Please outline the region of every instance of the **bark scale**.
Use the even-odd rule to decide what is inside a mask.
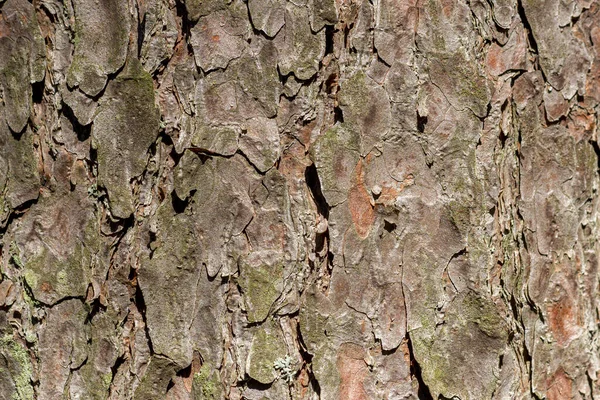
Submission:
[[[600,3],[593,0],[227,0],[0,0],[0,398],[5,399],[540,399],[600,399],[598,303],[599,148],[596,129],[600,98]]]

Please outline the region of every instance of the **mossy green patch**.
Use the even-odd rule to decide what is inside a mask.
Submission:
[[[463,203],[463,201],[453,200],[448,203],[448,208],[451,220],[454,224],[459,230],[462,234],[466,234],[468,232],[470,225],[470,214],[471,208]]]
[[[423,380],[429,387],[434,398],[442,395],[446,398],[458,397],[466,399],[490,398],[495,389],[498,373],[498,356],[504,351],[506,344],[506,327],[493,302],[480,294],[470,291],[458,295],[448,307],[444,317],[444,324],[433,327],[420,328],[409,332],[415,357],[421,366]],[[463,385],[466,377],[474,382],[468,386]]]
[[[203,364],[198,372],[194,374],[192,384],[192,395],[194,400],[213,400],[221,398],[221,385],[218,373],[209,363]]]
[[[135,200],[130,185],[131,180],[141,175],[146,167],[148,150],[158,135],[160,120],[158,110],[155,105],[154,88],[152,78],[142,67],[138,60],[130,59],[122,71],[108,86],[99,106],[92,130],[92,145],[97,149],[98,161],[98,183],[106,188],[113,215],[125,219],[133,212]]]
[[[261,383],[268,384],[274,381],[278,375],[274,366],[276,361],[286,355],[287,351],[281,330],[273,320],[269,320],[259,327],[254,335],[248,359],[247,371],[249,376]]]
[[[497,307],[490,301],[481,296],[478,295],[473,292],[469,292],[465,297],[462,303],[463,316],[470,322],[475,323],[483,333],[490,337],[505,339],[506,337],[506,327],[502,318],[498,313]]]
[[[26,262],[25,267],[24,277],[27,284],[32,290],[35,299],[48,303],[52,303],[62,298],[72,296],[83,296],[87,287],[88,279],[88,272],[90,268],[91,259],[91,255],[88,249],[81,243],[77,243],[73,252],[66,260],[59,260],[49,253],[48,248],[43,248],[42,252],[34,258]]]
[[[15,390],[11,400],[34,400],[34,393],[32,383],[33,369],[29,353],[22,345],[15,341],[12,335],[8,334],[0,338],[0,351],[7,358],[10,372],[15,384]]]
[[[215,153],[228,156],[234,154],[238,148],[238,142],[241,131],[239,127],[233,125],[229,126],[226,125],[214,126],[205,125],[201,124],[194,132],[192,139],[192,145]]]
[[[272,266],[264,264],[257,268],[254,268],[248,265],[243,265],[241,269],[240,284],[246,301],[247,313],[249,322],[260,322],[266,319],[274,303],[281,293],[277,283],[283,278],[283,265],[277,264]]]
[[[469,108],[477,117],[485,117],[487,113],[487,106],[491,97],[490,89],[484,76],[480,74],[476,63],[471,60],[466,59],[463,52],[456,52],[449,54],[445,52],[431,54],[430,73],[432,81],[443,91],[455,108],[462,109]]]
[[[24,268],[24,265],[21,259],[20,255],[20,251],[18,245],[14,241],[10,243],[9,249],[10,259],[12,263],[16,266],[20,268]]]

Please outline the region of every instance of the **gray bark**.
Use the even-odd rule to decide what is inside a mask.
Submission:
[[[0,0],[0,399],[232,399],[347,399],[600,399],[598,250],[600,148],[597,141],[600,94],[600,3],[595,0],[227,0]]]

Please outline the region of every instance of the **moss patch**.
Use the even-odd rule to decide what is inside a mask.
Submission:
[[[217,372],[209,363],[204,363],[198,372],[194,374],[192,385],[192,395],[194,400],[212,400],[221,398],[221,386]]]
[[[0,352],[8,359],[9,371],[15,384],[15,392],[13,393],[12,400],[31,400],[35,397],[31,381],[33,373],[33,369],[28,351],[13,339],[12,335],[8,334],[0,338]]]
[[[273,304],[280,295],[280,291],[277,287],[277,281],[281,280],[283,275],[283,266],[279,264],[271,266],[264,264],[257,268],[246,265],[242,266],[240,281],[246,303],[249,322],[257,322],[264,321],[268,316]]]

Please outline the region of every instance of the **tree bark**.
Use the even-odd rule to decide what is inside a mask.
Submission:
[[[347,399],[600,399],[598,225],[600,148],[596,139],[600,95],[600,3],[595,0],[77,0],[0,0],[0,399],[232,399]]]

